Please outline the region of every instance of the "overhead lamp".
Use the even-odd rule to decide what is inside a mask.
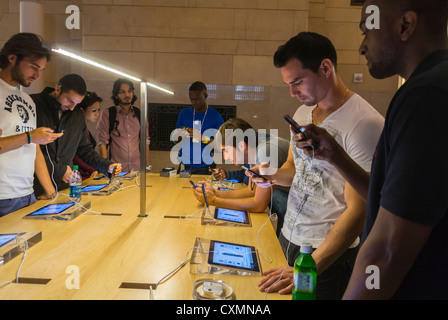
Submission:
[[[146,122],[148,113],[147,108],[148,108],[147,87],[151,87],[153,88],[169,94],[174,95],[174,92],[163,88],[131,75],[90,59],[86,58],[62,48],[51,48],[52,51],[79,61],[110,72],[123,77],[131,79],[140,83],[141,105],[142,119],[140,127],[140,137],[146,137]],[[140,160],[140,213],[138,217],[147,217],[146,210],[146,147],[145,143],[146,139],[140,139],[140,151],[141,155]]]
[[[56,49],[52,48],[52,51],[71,58],[88,64],[99,68],[116,74],[123,77],[131,79],[135,81],[142,82],[146,82],[147,86],[151,87],[158,90],[169,94],[174,95],[174,92],[151,83],[143,80],[137,77],[131,75],[98,62],[91,59],[86,58],[74,53],[61,48]]]

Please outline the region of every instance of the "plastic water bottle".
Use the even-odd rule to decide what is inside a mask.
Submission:
[[[294,269],[294,280],[292,294],[292,300],[316,300],[316,281],[317,277],[316,264],[311,254],[312,252],[312,246],[309,244],[303,244],[300,249],[300,254],[295,262]]]
[[[81,195],[82,179],[77,165],[74,165],[73,168],[72,173],[70,177],[69,183],[70,191],[70,200],[73,202],[78,202],[78,204],[81,200]]]

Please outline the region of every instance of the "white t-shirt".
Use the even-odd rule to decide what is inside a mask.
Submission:
[[[35,167],[36,149],[36,145],[32,142],[14,150],[9,151],[0,155],[0,200],[7,199],[16,198],[29,195],[33,193],[33,183]],[[36,110],[34,102],[28,94],[8,84],[0,78],[0,128],[3,132],[1,137],[11,136],[36,129]]]
[[[346,208],[346,204],[344,198],[345,180],[329,162],[311,158],[304,154],[302,150],[297,148],[291,139],[291,148],[294,158],[296,172],[290,190],[286,215],[282,232],[285,238],[300,246],[304,243],[310,243],[315,249],[323,242],[336,221]],[[330,133],[349,155],[354,160],[366,171],[370,172],[372,159],[381,133],[384,125],[384,118],[359,95],[354,94],[343,106],[328,116],[319,126],[326,129]],[[295,113],[294,118],[300,125],[312,124],[312,112],[315,107],[301,106]],[[358,245],[358,238],[351,247]]]

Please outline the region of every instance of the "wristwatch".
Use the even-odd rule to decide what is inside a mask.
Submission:
[[[29,144],[32,142],[32,138],[30,132],[26,131],[28,132],[25,132],[27,136],[28,145]]]

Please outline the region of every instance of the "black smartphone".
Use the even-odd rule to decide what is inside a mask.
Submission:
[[[190,179],[190,183],[195,187],[199,187],[196,183],[191,180]]]
[[[268,179],[256,173],[245,166],[242,166],[242,168],[249,172],[253,175],[257,177],[261,178],[265,180],[269,180]]]
[[[305,133],[305,128],[300,126],[291,116],[287,115],[285,115],[284,118],[291,126],[293,130],[296,134],[300,133],[303,135],[303,139],[299,140],[301,141],[305,141],[311,139],[313,147],[317,147],[317,143],[310,137],[306,134]]]
[[[304,128],[299,125],[291,116],[287,115],[285,115],[284,118],[291,126],[293,130],[297,135],[299,132],[300,134],[301,132],[305,139],[306,140],[310,138],[303,132],[304,130]]]
[[[114,178],[115,178],[115,173],[116,167],[113,167],[112,172],[110,175],[109,183],[107,184],[111,184],[112,183]]]

